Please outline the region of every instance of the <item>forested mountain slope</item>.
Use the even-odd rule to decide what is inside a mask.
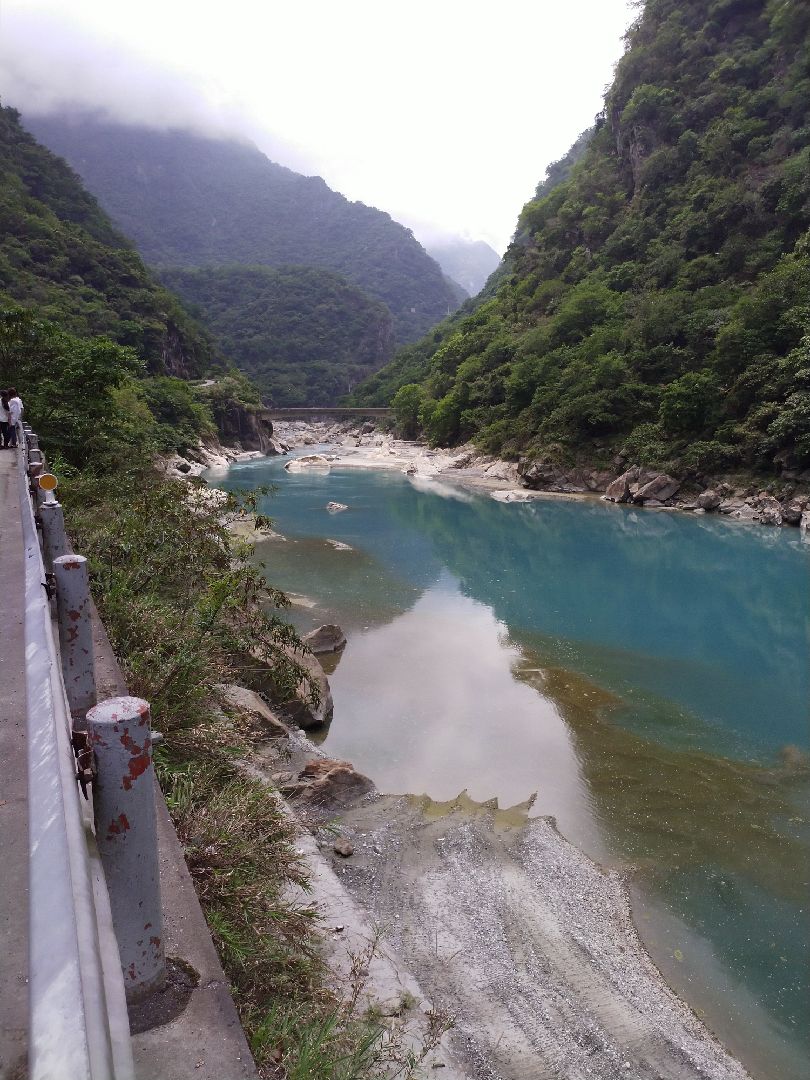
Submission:
[[[387,307],[330,271],[304,267],[271,268],[259,267],[224,267],[166,271],[162,279],[212,333],[223,352],[251,377],[262,392],[275,405],[332,405],[391,358],[393,351],[392,317]]]
[[[215,357],[211,340],[197,328],[174,297],[152,278],[136,252],[115,228],[66,163],[39,144],[21,127],[16,110],[0,107],[0,307],[20,306],[80,337],[106,335],[114,341],[132,347],[154,373],[196,375],[208,368]]]
[[[624,446],[635,459],[652,463],[673,462],[701,469],[810,465],[810,6],[798,0],[648,0],[628,36],[628,46],[584,154],[566,179],[525,206],[506,260],[511,272],[492,297],[403,353],[359,397],[387,397],[403,382],[421,383],[421,420],[432,442],[448,443],[474,437],[491,450],[593,456]]]
[[[119,227],[133,240],[147,263],[158,268],[234,265],[311,266],[334,271],[387,305],[393,316],[397,342],[413,341],[457,307],[464,298],[459,288],[448,280],[410,232],[385,213],[333,192],[320,177],[305,177],[274,163],[250,143],[208,138],[186,132],[162,132],[104,122],[89,115],[30,117],[30,128],[41,141],[68,160]]]

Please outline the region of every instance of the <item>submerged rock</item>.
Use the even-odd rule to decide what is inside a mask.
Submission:
[[[348,506],[339,502],[333,501],[327,502],[326,509],[331,513],[335,513],[344,511],[348,509]]]
[[[511,490],[497,490],[490,493],[492,499],[501,502],[508,503],[519,502],[521,503],[529,501],[532,497],[526,492],[519,489]]]
[[[345,647],[347,640],[341,628],[335,624],[324,624],[303,637],[303,641],[315,655],[335,652]]]

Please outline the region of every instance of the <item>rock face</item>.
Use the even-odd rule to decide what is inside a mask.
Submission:
[[[335,624],[324,624],[303,637],[303,641],[309,648],[313,654],[318,655],[335,652],[345,647],[346,643],[346,638],[341,628]]]
[[[256,692],[241,686],[233,684],[225,684],[218,687],[226,705],[249,714],[260,721],[271,737],[289,738],[288,729]]]
[[[297,807],[306,807],[330,809],[348,805],[357,801],[375,789],[369,778],[357,772],[350,762],[324,758],[309,762],[299,774],[297,782],[288,789],[290,794],[295,797]]]
[[[250,409],[233,403],[226,408],[215,410],[215,418],[221,441],[227,444],[239,443],[244,450],[255,450],[264,453],[276,453],[272,440],[273,426],[267,409]]]

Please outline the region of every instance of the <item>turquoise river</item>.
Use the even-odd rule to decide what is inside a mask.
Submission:
[[[554,815],[563,834],[601,863],[631,868],[634,919],[661,972],[759,1080],[808,1080],[810,1052],[810,548],[796,530],[737,525],[713,518],[549,498],[509,505],[446,483],[415,484],[401,473],[349,469],[287,473],[281,459],[246,462],[208,479],[225,488],[278,485],[263,507],[286,540],[264,539],[255,548],[271,582],[294,598],[289,617],[301,631],[335,621],[347,632],[348,645],[330,677],[336,713],[323,741],[329,755],[350,760],[386,793],[414,793],[442,802],[465,790],[476,802],[496,798],[503,809],[536,797],[531,813]],[[327,512],[330,499],[349,506],[343,513]]]

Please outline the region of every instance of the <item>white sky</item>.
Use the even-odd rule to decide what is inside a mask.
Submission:
[[[105,106],[120,118],[213,130],[229,129],[249,135],[275,160],[308,174],[319,174],[338,192],[386,210],[425,240],[434,229],[484,239],[502,252],[512,234],[518,213],[551,161],[560,157],[601,108],[603,94],[622,49],[621,36],[635,13],[627,0],[376,0],[231,0],[227,3],[189,0],[0,0],[0,91],[4,103],[32,113],[68,103]]]

